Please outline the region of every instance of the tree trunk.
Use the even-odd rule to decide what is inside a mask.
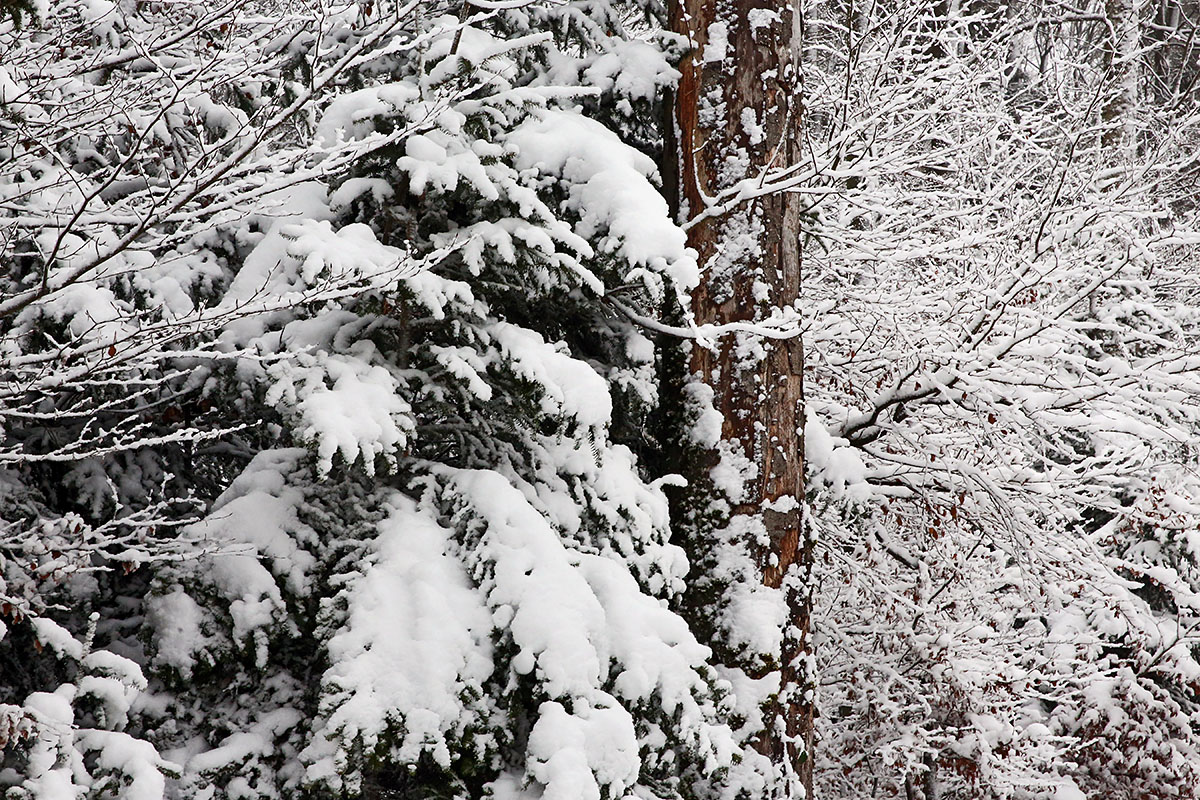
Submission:
[[[1114,148],[1126,154],[1136,151],[1136,114],[1139,91],[1141,30],[1140,18],[1142,5],[1141,0],[1106,0],[1104,7],[1109,24],[1109,34],[1105,52],[1105,59],[1113,89],[1102,107],[1101,114],[1105,128],[1101,138],[1104,147]]]
[[[688,37],[695,48],[684,62],[675,107],[675,131],[679,156],[678,188],[682,216],[692,223],[688,243],[698,251],[704,277],[692,300],[697,323],[723,323],[764,319],[773,308],[797,308],[802,267],[799,241],[802,204],[798,195],[778,192],[739,205],[725,214],[700,219],[716,195],[747,180],[756,182],[766,168],[775,171],[791,167],[800,157],[801,82],[799,72],[801,25],[799,12],[770,0],[676,0],[672,10],[672,29]],[[740,497],[729,497],[729,517],[741,520],[753,539],[749,544],[762,584],[785,593],[790,620],[780,661],[757,671],[779,670],[782,690],[764,710],[763,729],[755,747],[781,768],[783,797],[811,796],[811,758],[814,685],[809,656],[811,538],[803,523],[803,354],[799,338],[775,341],[740,335],[723,337],[715,350],[695,346],[690,359],[691,373],[713,389],[716,408],[723,414],[722,448],[753,465]]]

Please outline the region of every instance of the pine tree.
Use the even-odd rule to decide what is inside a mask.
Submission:
[[[646,119],[675,73],[641,8],[603,5],[491,12],[421,2],[398,6],[361,3],[322,13],[235,4],[180,22],[169,9],[57,5],[31,43],[7,38],[18,144],[7,153],[6,199],[17,208],[6,244],[19,266],[0,301],[9,369],[19,369],[7,416],[8,512],[16,527],[4,546],[4,591],[12,625],[0,646],[14,664],[37,642],[42,652],[5,681],[5,779],[10,796],[391,797],[725,797],[739,745],[726,721],[730,690],[670,603],[680,595],[687,561],[669,538],[663,487],[638,464],[639,427],[656,395],[653,345],[632,320],[695,286],[696,262],[657,189],[654,159],[622,142],[617,130],[654,149]],[[53,115],[63,85],[95,103],[65,121]],[[107,131],[90,110],[130,107]],[[46,377],[39,364],[76,361],[81,369]],[[139,70],[169,64],[147,86]],[[78,69],[99,59],[112,73]]]

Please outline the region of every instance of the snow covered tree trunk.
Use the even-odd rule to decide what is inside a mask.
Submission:
[[[1102,109],[1102,118],[1105,128],[1102,138],[1102,145],[1131,152],[1136,149],[1136,110],[1138,101],[1141,30],[1140,18],[1142,7],[1142,0],[1105,0],[1104,8],[1109,27],[1109,41],[1105,50],[1106,62],[1113,88]]]
[[[681,215],[689,227],[689,244],[697,250],[705,276],[693,295],[693,312],[699,325],[761,321],[775,310],[797,308],[801,280],[800,233],[801,205],[798,197],[781,191],[745,200],[768,180],[784,175],[799,159],[800,86],[798,67],[802,18],[791,6],[760,0],[683,0],[673,5],[673,29],[689,38],[695,48],[682,65],[676,107]],[[781,689],[767,701],[755,747],[779,768],[785,797],[811,793],[812,678],[808,671],[811,542],[803,524],[803,353],[800,339],[765,340],[742,335],[725,337],[712,347],[695,346],[690,361],[691,374],[713,390],[712,403],[723,417],[719,443],[697,472],[734,466],[741,480],[734,489],[716,480],[728,499],[729,531],[742,531],[762,585],[783,594],[788,613],[778,662],[770,659],[746,670],[757,679],[777,670]]]

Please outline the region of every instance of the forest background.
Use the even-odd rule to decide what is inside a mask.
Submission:
[[[6,800],[421,798],[712,800],[719,798],[1193,798],[1200,792],[1200,533],[1197,188],[1200,177],[1196,5],[1192,0],[837,0],[799,3],[620,0],[409,2],[5,0],[0,22],[0,783]]]

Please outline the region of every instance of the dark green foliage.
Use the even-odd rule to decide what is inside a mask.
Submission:
[[[11,19],[18,31],[29,21],[36,18],[36,7],[32,0],[0,0],[0,18],[7,16]]]

